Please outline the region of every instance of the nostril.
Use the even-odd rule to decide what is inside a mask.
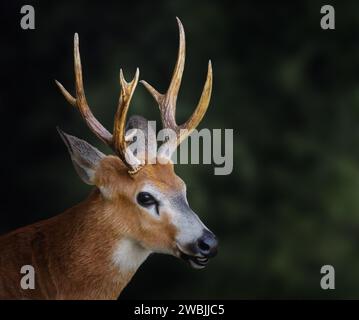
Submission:
[[[214,257],[217,253],[218,242],[214,234],[208,231],[205,231],[201,238],[200,237],[197,241],[197,247],[201,254],[206,256],[209,257]]]
[[[198,242],[198,246],[200,250],[204,253],[208,252],[210,249],[210,245],[206,243],[206,240],[204,239],[200,239]]]

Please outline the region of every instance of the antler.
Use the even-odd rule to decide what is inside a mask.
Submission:
[[[137,172],[139,169],[138,165],[139,163],[127,147],[125,132],[125,127],[126,117],[130,102],[138,81],[139,71],[137,68],[134,79],[129,83],[126,82],[123,76],[122,70],[120,70],[120,76],[121,90],[118,108],[115,118],[114,125],[114,134],[112,135],[94,116],[87,102],[84,89],[80,54],[79,49],[79,38],[77,33],[74,34],[74,70],[75,76],[76,98],[71,95],[63,86],[63,85],[55,79],[55,82],[68,102],[79,110],[82,117],[92,132],[101,140],[115,151],[129,169],[131,174]]]
[[[169,87],[165,94],[160,93],[148,83],[144,80],[140,81],[146,88],[154,98],[159,105],[163,127],[175,130],[177,138],[176,145],[177,147],[199,124],[207,110],[210,100],[212,88],[212,70],[211,61],[208,62],[208,68],[206,80],[199,102],[194,112],[188,120],[181,125],[177,125],[175,118],[176,104],[178,94],[181,83],[185,61],[185,35],[183,26],[180,20],[176,17],[179,29],[179,47],[177,60]]]
[[[121,68],[120,73],[120,78],[121,90],[118,107],[116,113],[114,122],[113,137],[113,144],[114,148],[118,151],[120,158],[126,163],[131,165],[131,170],[128,172],[132,174],[137,172],[142,167],[140,162],[132,153],[127,146],[127,141],[125,133],[126,122],[126,118],[129,106],[134,92],[138,82],[139,76],[139,70],[137,67],[136,71],[135,76],[132,81],[128,83],[124,78],[123,73]]]

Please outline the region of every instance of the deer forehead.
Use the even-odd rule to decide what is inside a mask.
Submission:
[[[140,181],[142,186],[147,185],[161,192],[165,193],[173,191],[181,192],[185,191],[186,186],[182,179],[176,175],[172,164],[168,164],[164,165],[160,164],[153,165],[149,165],[144,167],[137,180]]]
[[[139,172],[132,176],[128,175],[126,168],[120,159],[115,156],[109,155],[104,158],[99,165],[96,172],[96,184],[100,189],[103,195],[107,198],[111,198],[117,194],[131,198],[135,197],[140,192],[148,192],[162,199],[178,194],[185,195],[186,191],[186,186],[182,179],[176,175],[172,164],[161,164],[147,165]]]

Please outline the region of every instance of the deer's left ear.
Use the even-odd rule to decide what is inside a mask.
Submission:
[[[81,179],[87,184],[92,185],[94,184],[94,179],[96,170],[99,163],[105,156],[104,154],[94,147],[85,141],[74,136],[65,133],[61,129],[57,128],[60,135],[67,147],[71,157],[74,166]]]

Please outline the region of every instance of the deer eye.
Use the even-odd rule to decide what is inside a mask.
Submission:
[[[137,196],[137,201],[140,205],[144,207],[148,207],[152,205],[156,205],[157,207],[158,203],[157,201],[150,193],[146,192],[140,192]]]

